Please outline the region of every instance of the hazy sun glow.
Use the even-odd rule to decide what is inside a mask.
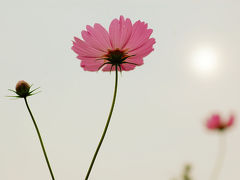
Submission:
[[[203,48],[196,50],[193,55],[193,67],[198,73],[205,74],[210,74],[214,73],[217,67],[217,54],[215,50],[211,48]]]

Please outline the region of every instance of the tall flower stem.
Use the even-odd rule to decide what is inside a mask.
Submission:
[[[220,173],[222,168],[226,152],[226,141],[224,131],[223,133],[221,132],[219,139],[219,144],[218,153],[215,163],[214,168],[210,177],[210,180],[218,180],[219,176]]]
[[[25,103],[27,107],[28,110],[33,122],[35,128],[37,132],[38,136],[42,149],[42,150],[44,154],[45,159],[48,166],[48,168],[50,172],[52,179],[53,180],[55,180],[54,175],[49,162],[45,148],[42,140],[41,135],[36,122],[32,113],[28,104],[27,99],[28,98],[24,97]]]
[[[108,117],[104,130],[98,145],[91,162],[90,166],[86,175],[85,180],[88,180],[90,174],[96,158],[102,144],[108,128],[112,114],[114,108],[116,97],[117,92],[118,80],[118,68],[116,65],[115,69],[116,73],[115,80],[115,87],[114,92],[113,99],[110,111]]]

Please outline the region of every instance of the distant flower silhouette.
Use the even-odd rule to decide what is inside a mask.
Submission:
[[[192,180],[193,179],[191,175],[192,165],[190,164],[186,164],[184,167],[181,177],[181,180],[188,180]],[[173,178],[170,180],[180,180],[179,178]]]
[[[97,23],[92,27],[88,25],[86,27],[87,30],[82,31],[82,40],[74,36],[72,50],[79,55],[76,57],[81,60],[81,66],[84,70],[89,71],[97,71],[102,68],[103,71],[109,71],[114,70],[117,66],[119,71],[126,71],[133,70],[137,66],[143,65],[143,58],[153,51],[153,44],[155,43],[155,39],[149,37],[152,33],[153,29],[148,29],[148,25],[146,23],[139,21],[135,22],[133,25],[130,19],[126,19],[122,16],[120,16],[120,19],[114,19],[111,23],[109,28],[109,32],[103,27]]]
[[[219,114],[213,114],[207,121],[206,125],[208,129],[213,130],[224,130],[228,128],[233,125],[235,119],[234,115],[231,115],[228,120],[223,120]]]
[[[128,71],[132,70],[137,66],[143,65],[143,58],[153,51],[153,44],[155,43],[155,39],[150,37],[153,31],[152,29],[148,29],[148,25],[144,22],[138,21],[133,24],[129,18],[125,19],[121,15],[119,19],[114,19],[111,23],[109,28],[109,32],[103,27],[97,23],[92,27],[88,25],[86,28],[87,30],[82,31],[82,40],[74,36],[72,50],[79,55],[76,57],[81,60],[81,66],[84,70],[89,71],[97,71],[101,69],[101,67],[103,71],[112,71],[112,70],[116,72],[115,81],[115,85],[113,99],[112,104],[104,130],[97,147],[86,175],[85,180],[88,180],[89,177],[96,158],[102,144],[108,128],[113,111],[115,103],[117,91],[118,81],[118,71]]]

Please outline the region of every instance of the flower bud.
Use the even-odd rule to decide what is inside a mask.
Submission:
[[[19,96],[24,98],[30,95],[30,87],[31,87],[28,83],[23,80],[19,81],[16,85],[16,89],[15,87],[16,92]]]

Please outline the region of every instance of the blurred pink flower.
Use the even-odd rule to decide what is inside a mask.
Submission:
[[[220,116],[219,114],[214,114],[207,120],[206,124],[207,128],[211,130],[224,130],[229,127],[232,126],[235,120],[235,116],[234,115],[230,115],[229,119],[227,120],[223,120]]]
[[[137,66],[143,65],[143,58],[153,51],[153,44],[155,43],[155,39],[150,37],[153,31],[152,29],[148,29],[147,23],[142,22],[139,20],[133,24],[129,18],[125,19],[122,15],[119,19],[114,19],[111,23],[109,28],[109,32],[101,25],[97,23],[92,27],[88,25],[86,27],[86,31],[84,30],[81,32],[83,40],[76,37],[74,39],[72,49],[74,52],[78,54],[77,58],[81,60],[81,66],[84,70],[89,71],[97,71],[102,68],[103,71],[109,71],[114,70],[117,66],[119,71],[126,71],[133,70]]]

